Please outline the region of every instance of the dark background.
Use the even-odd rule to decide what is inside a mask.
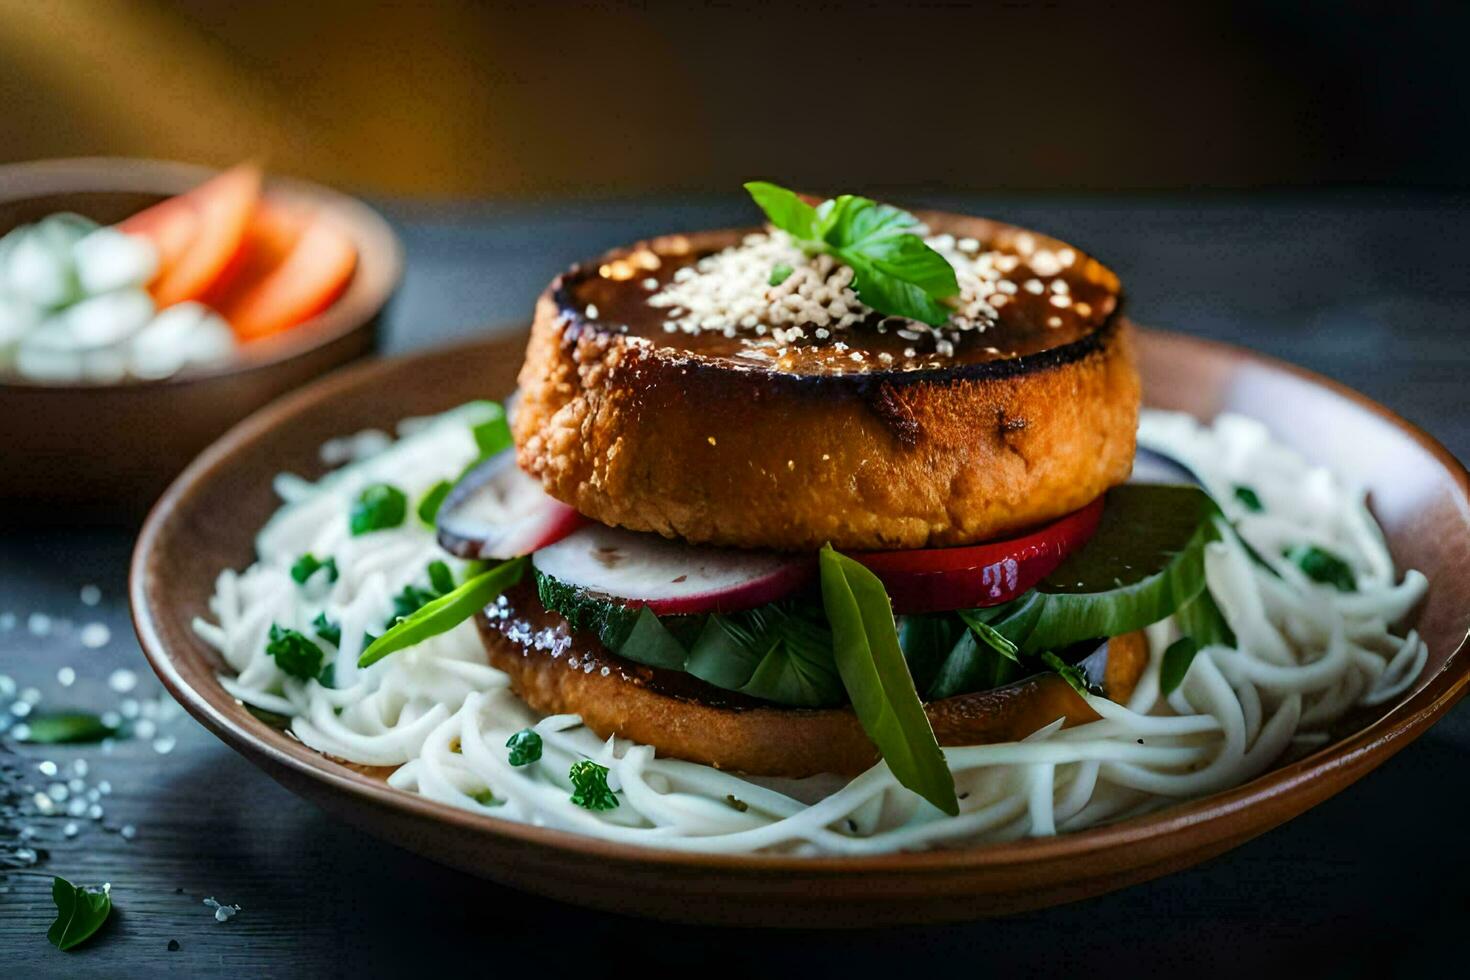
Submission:
[[[840,190],[1088,191],[1205,190],[1362,185],[1465,187],[1470,87],[1463,65],[1470,10],[1460,3],[1101,3],[919,4],[779,2],[479,3],[468,0],[384,4],[279,0],[230,5],[206,0],[0,0],[0,161],[100,153],[179,158],[220,165],[263,156],[271,167],[369,193],[448,197],[540,198],[725,191],[756,175]]]
[[[1470,322],[1470,194],[1466,194],[1470,75],[1460,63],[1470,20],[1465,6],[1403,3],[1377,10],[1337,4],[1017,5],[621,4],[561,5],[140,2],[0,0],[0,161],[107,152],[228,164],[248,156],[370,196],[397,226],[407,246],[408,274],[386,325],[390,354],[524,324],[537,290],[569,261],[657,231],[752,221],[737,182],[759,174],[810,187],[871,192],[1037,226],[1089,248],[1120,271],[1137,320],[1245,345],[1332,375],[1426,427],[1463,459],[1470,455],[1464,378]],[[343,826],[277,786],[186,717],[162,725],[179,743],[167,756],[134,739],[114,750],[0,747],[0,774],[31,781],[37,760],[85,758],[115,786],[104,821],[66,839],[59,820],[41,822],[42,872],[114,884],[115,920],[76,955],[46,945],[49,878],[0,877],[0,976],[397,976],[439,969],[516,977],[637,971],[861,976],[946,971],[987,976],[1426,976],[1460,960],[1470,899],[1470,836],[1464,834],[1470,721],[1464,705],[1376,773],[1299,819],[1206,865],[1101,899],[987,923],[849,934],[688,929],[580,912],[436,867]],[[48,704],[102,709],[118,702],[104,680],[119,665],[143,674],[139,695],[159,696],[131,634],[123,589],[132,532],[31,526],[0,534],[0,612],[20,619],[0,634],[0,671],[41,689]],[[218,925],[200,903],[208,895],[244,906],[236,920]],[[78,643],[89,620],[109,624],[113,640],[99,652]],[[56,621],[51,636],[32,637],[22,624],[36,610]],[[83,607],[77,590],[99,584],[102,605]],[[76,687],[57,686],[61,665],[77,669]]]

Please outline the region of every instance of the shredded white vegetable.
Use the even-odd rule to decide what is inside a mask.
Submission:
[[[1426,578],[1412,570],[1399,579],[1364,493],[1274,441],[1259,422],[1227,414],[1207,428],[1184,415],[1144,411],[1139,443],[1185,463],[1215,497],[1236,530],[1206,548],[1207,586],[1237,638],[1237,647],[1212,646],[1199,651],[1179,689],[1164,697],[1159,688],[1163,651],[1180,633],[1171,619],[1147,629],[1150,663],[1126,706],[1090,696],[1100,720],[1064,729],[1059,720],[1020,742],[944,749],[961,799],[961,815],[950,818],[899,785],[882,762],[851,781],[832,776],[800,780],[749,778],[676,759],[658,758],[651,747],[619,738],[600,739],[573,715],[538,716],[514,695],[505,674],[489,666],[475,627],[468,622],[361,670],[355,666],[366,633],[380,633],[404,584],[425,584],[425,566],[436,558],[463,572],[412,514],[403,527],[354,537],[347,532],[351,501],[366,484],[387,480],[405,491],[413,506],[436,482],[459,473],[477,452],[463,409],[430,422],[411,420],[388,449],[350,464],[314,486],[291,476],[278,482],[287,502],[257,539],[258,561],[243,572],[223,571],[211,604],[215,619],[195,626],[235,672],[220,681],[240,701],[291,717],[291,731],[307,745],[349,762],[392,768],[389,785],[468,810],[623,842],[720,853],[866,854],[1014,839],[1079,830],[1241,784],[1263,772],[1286,753],[1324,744],[1328,727],[1355,705],[1375,705],[1402,695],[1421,673],[1428,651],[1416,633],[1391,632],[1425,593]],[[321,643],[335,670],[335,687],[287,677],[264,650],[272,623],[311,633],[318,612],[341,627],[341,648]],[[1315,582],[1281,555],[1302,542],[1326,549],[1350,565],[1358,588],[1349,593]],[[568,769],[583,758],[605,765],[620,806],[597,813],[573,804]],[[341,576],[333,584],[319,574],[300,587],[290,576],[291,564],[304,552],[334,557]],[[505,742],[526,726],[542,735],[544,755],[531,765],[511,767]],[[1253,512],[1233,492],[1241,484],[1254,490],[1265,509]],[[1242,538],[1270,567],[1254,561]]]

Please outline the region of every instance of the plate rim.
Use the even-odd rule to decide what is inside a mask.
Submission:
[[[255,763],[265,761],[354,797],[354,801],[452,825],[456,830],[488,834],[505,840],[620,865],[656,866],[670,870],[838,877],[854,875],[961,874],[1069,860],[1167,838],[1191,829],[1213,830],[1195,848],[1244,840],[1228,818],[1317,781],[1338,770],[1369,772],[1419,737],[1470,689],[1470,629],[1422,687],[1367,726],[1300,759],[1227,790],[1169,806],[1159,811],[1072,833],[975,846],[869,855],[723,854],[619,842],[469,811],[388,786],[386,782],[358,772],[280,733],[267,738],[243,725],[243,712],[229,712],[184,679],[161,635],[146,596],[151,561],[176,503],[202,479],[225,464],[239,446],[264,438],[281,423],[374,377],[463,350],[503,344],[522,335],[519,329],[436,346],[343,368],[273,402],[244,419],[215,441],[175,479],[147,514],[130,561],[128,591],[133,624],[145,657],[170,694],[214,735]],[[1155,328],[1139,328],[1139,332],[1164,343],[1199,346],[1286,373],[1338,395],[1388,422],[1430,453],[1455,481],[1462,512],[1470,523],[1470,471],[1435,438],[1407,419],[1342,383],[1276,357],[1228,343]],[[1306,810],[1341,791],[1337,786],[1311,800]],[[1295,813],[1265,822],[1256,834],[1293,818]],[[220,685],[214,699],[237,703]]]

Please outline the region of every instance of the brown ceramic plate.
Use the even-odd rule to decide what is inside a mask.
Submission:
[[[402,275],[402,247],[385,221],[365,204],[319,185],[270,176],[265,194],[320,211],[350,235],[358,249],[358,266],[346,290],[327,310],[292,330],[242,347],[233,359],[217,367],[188,371],[167,379],[98,385],[40,383],[0,374],[0,440],[6,463],[0,470],[0,498],[11,504],[5,511],[32,520],[49,516],[137,519],[194,456],[229,427],[273,399],[373,349],[382,312]],[[58,211],[70,211],[110,224],[207,180],[216,171],[191,165],[144,160],[104,158],[48,161],[0,166],[0,234]]]
[[[711,856],[644,849],[475,815],[399,791],[329,760],[249,715],[215,680],[220,661],[189,629],[192,617],[204,614],[217,572],[251,563],[253,534],[277,505],[269,487],[276,471],[319,475],[318,446],[330,437],[510,391],[524,350],[522,336],[377,363],[338,374],[253,416],[213,446],[168,490],[147,521],[132,562],[131,601],[142,646],[162,681],[196,718],[282,783],[349,823],[430,858],[507,884],[575,903],[674,920],[731,924],[855,926],[958,920],[1045,906],[1103,893],[1192,865],[1269,830],[1348,786],[1421,734],[1463,694],[1470,674],[1470,652],[1460,649],[1470,627],[1470,478],[1458,462],[1431,438],[1365,398],[1322,378],[1242,350],[1167,333],[1144,332],[1140,344],[1147,403],[1209,417],[1228,409],[1259,417],[1285,442],[1367,486],[1398,563],[1427,573],[1432,586],[1416,618],[1431,655],[1415,689],[1364,718],[1337,742],[1236,789],[1118,824],[1065,836],[958,850],[857,858]]]

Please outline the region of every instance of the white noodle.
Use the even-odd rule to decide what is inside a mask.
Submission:
[[[1063,729],[1059,720],[1019,742],[945,749],[961,800],[961,815],[950,818],[898,785],[883,762],[850,781],[828,776],[802,780],[747,778],[683,760],[657,758],[652,748],[618,738],[600,739],[572,715],[539,717],[512,693],[507,676],[490,666],[471,622],[360,670],[362,633],[379,631],[392,612],[392,596],[409,583],[422,583],[427,562],[440,559],[463,572],[413,517],[402,528],[355,537],[346,532],[349,504],[363,486],[381,480],[396,484],[415,502],[437,481],[458,474],[477,451],[462,413],[404,424],[405,438],[312,484],[284,474],[276,484],[286,503],[257,538],[258,562],[242,572],[223,571],[210,606],[214,621],[195,624],[201,638],[219,650],[234,674],[220,679],[232,696],[291,718],[292,731],[307,745],[349,762],[394,768],[389,785],[464,809],[610,839],[678,849],[729,853],[866,854],[1064,833],[1116,820],[1240,784],[1262,773],[1293,746],[1305,751],[1327,741],[1326,729],[1353,706],[1382,704],[1412,687],[1424,666],[1428,649],[1415,631],[1400,638],[1390,630],[1423,596],[1428,582],[1413,570],[1397,581],[1383,535],[1366,508],[1366,495],[1273,441],[1263,425],[1240,416],[1223,416],[1207,428],[1182,415],[1145,411],[1139,443],[1183,462],[1215,496],[1234,528],[1206,549],[1207,586],[1238,641],[1235,647],[1211,646],[1199,651],[1179,689],[1164,697],[1158,680],[1163,651],[1181,632],[1171,619],[1146,629],[1149,663],[1127,706],[1091,697],[1100,720]],[[336,688],[284,676],[264,649],[272,623],[308,632],[318,612],[342,626],[342,648],[322,647],[334,664]],[[1314,582],[1281,554],[1303,542],[1329,550],[1349,564],[1359,587],[1347,593]],[[571,803],[568,769],[581,758],[605,764],[621,805],[595,813]],[[339,579],[300,586],[289,577],[290,564],[305,551],[336,557]],[[541,760],[511,767],[505,741],[527,726],[544,739]],[[1248,484],[1265,504],[1264,512],[1250,511],[1233,492]]]

